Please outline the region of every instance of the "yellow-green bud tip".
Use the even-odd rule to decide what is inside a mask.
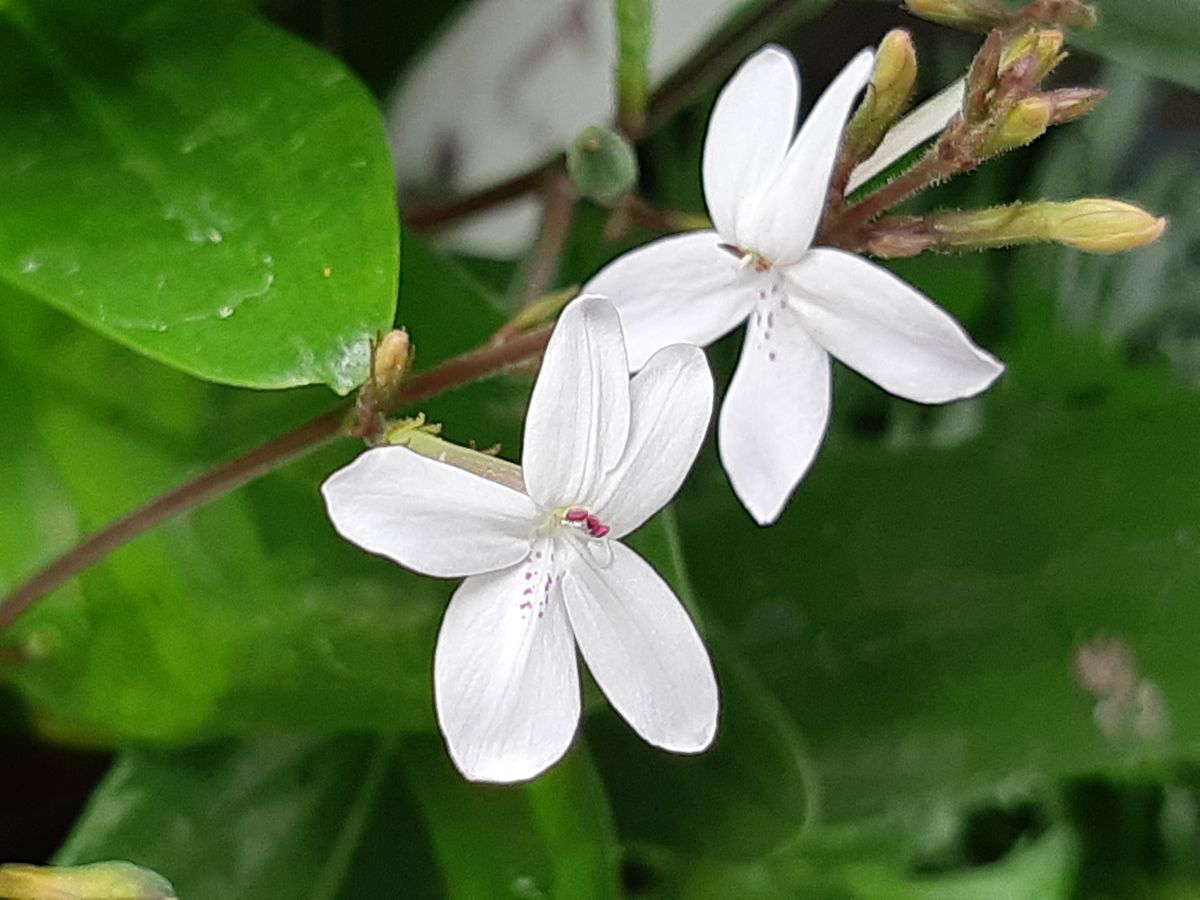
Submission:
[[[984,155],[990,157],[1027,144],[1041,136],[1048,129],[1054,110],[1054,103],[1041,96],[1026,97],[1014,105],[995,129],[988,136],[984,142],[983,149]]]
[[[1009,15],[1007,10],[994,0],[905,0],[905,6],[913,15],[944,25],[972,31],[987,31],[1008,21]]]
[[[1081,250],[1102,253],[1113,253],[1140,247],[1157,239],[1166,228],[1167,220],[1163,217],[1156,217],[1136,205],[1105,198],[1087,198],[1057,205],[1047,212],[1047,237]]]
[[[395,329],[385,334],[375,347],[373,362],[373,378],[379,384],[389,386],[397,384],[407,374],[411,361],[412,348],[408,332],[403,329]]]

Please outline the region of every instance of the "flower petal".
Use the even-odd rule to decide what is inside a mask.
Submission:
[[[800,91],[799,74],[794,60],[788,51],[769,45],[744,61],[720,93],[710,116],[703,152],[702,175],[707,206],[715,228],[728,240],[738,243],[740,209],[750,197],[758,194],[773,176],[795,133]]]
[[[678,490],[697,455],[711,416],[713,400],[713,380],[703,351],[693,346],[676,344],[657,352],[632,380],[630,387],[631,414],[629,440],[617,467],[602,480],[593,511],[610,528],[613,538],[620,538],[639,527],[670,500]]]
[[[854,254],[829,248],[815,248],[798,264],[785,271],[789,281],[801,298],[795,305],[812,337],[833,355],[888,391],[907,399],[925,403],[940,403],[971,396],[987,388],[1003,371],[1003,364],[975,345],[960,325],[947,313],[914,288],[886,270]]]
[[[602,298],[584,296],[570,304],[561,315],[549,343],[532,395],[525,424],[523,458],[524,477],[530,496],[545,508],[587,502],[601,476],[618,463],[628,435],[629,412],[628,363],[619,318],[611,303]]]
[[[846,122],[856,98],[871,76],[874,52],[865,49],[854,57],[820,97],[809,114],[770,185],[742,214],[747,222],[738,233],[745,232],[744,245],[775,263],[785,265],[798,261],[811,244],[819,223]]]
[[[563,575],[562,590],[575,638],[595,680],[618,713],[649,743],[674,752],[697,753],[709,747],[715,734],[718,709],[718,689],[707,651],[692,621],[669,586],[645,560],[619,542],[611,541],[612,561],[603,569],[587,551],[575,552]]]
[[[775,521],[815,457],[827,425],[831,399],[830,361],[826,352],[809,337],[798,317],[777,291],[775,307],[758,311],[750,320],[739,363],[724,399],[718,426],[719,455],[736,495],[757,523],[765,526]]]
[[[456,767],[470,780],[505,783],[531,779],[559,760],[571,743],[580,715],[580,693],[573,638],[557,584],[547,589],[545,567],[532,563],[466,579],[452,597],[441,626],[434,657],[434,688],[438,723]],[[541,541],[538,548],[549,548],[549,542]]]
[[[438,577],[469,575],[502,569],[524,558],[534,538],[538,509],[527,495],[447,464],[429,459],[403,447],[380,447],[368,450],[326,480],[321,489],[331,521],[340,535],[370,552],[385,556],[415,571]]]
[[[583,291],[609,297],[620,315],[632,369],[640,369],[654,352],[678,342],[705,346],[731,330],[748,315],[753,305],[753,284],[738,267],[738,259],[719,246],[723,238],[708,230],[671,236],[649,243],[614,260],[584,285]]]
[[[959,79],[907,114],[888,131],[873,154],[861,163],[851,172],[846,189],[847,193],[852,192],[900,159],[913,149],[943,130],[961,109],[965,88],[965,79]]]

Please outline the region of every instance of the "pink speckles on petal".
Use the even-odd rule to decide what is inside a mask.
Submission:
[[[768,354],[768,358],[770,362],[776,361],[777,355],[775,351],[770,351]]]
[[[767,324],[768,328],[775,328],[775,315],[773,311],[769,311],[767,315]]]

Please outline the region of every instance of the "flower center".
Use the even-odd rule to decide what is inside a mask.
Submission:
[[[604,538],[610,531],[610,527],[586,509],[581,507],[570,507],[561,514],[561,523],[581,531],[593,538]]]
[[[743,271],[751,267],[759,273],[768,272],[771,268],[771,261],[755,251],[745,249],[732,244],[723,243],[718,245],[720,249],[725,250],[738,259],[738,269]]]

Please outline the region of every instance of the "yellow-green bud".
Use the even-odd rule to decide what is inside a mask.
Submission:
[[[47,867],[19,864],[0,865],[0,897],[16,900],[44,900],[49,897],[64,900],[90,900],[94,898],[137,898],[141,900],[176,900],[175,891],[167,880],[153,871],[122,861],[111,861],[73,867]]]
[[[866,96],[847,128],[843,153],[850,163],[859,162],[873,152],[889,129],[899,118],[907,107],[912,95],[917,75],[917,58],[911,35],[906,31],[898,29],[889,32],[880,43],[876,54],[873,72]]]
[[[987,135],[982,144],[981,151],[984,157],[989,158],[1028,144],[1045,133],[1050,124],[1053,111],[1052,103],[1039,95],[1020,100],[1007,112],[997,126]]]
[[[1087,198],[1066,202],[1051,201],[1021,202],[979,210],[937,212],[904,220],[881,246],[888,256],[910,255],[929,248],[959,250],[993,248],[1044,241],[1053,241],[1090,252],[1117,252],[1138,247],[1151,242],[1160,236],[1166,225],[1165,219],[1154,216],[1137,206],[1109,198]]]
[[[1118,252],[1142,246],[1156,240],[1163,232],[1168,222],[1164,217],[1156,217],[1135,205],[1108,198],[1086,198],[1064,203],[1040,204],[1045,207],[1046,237],[1081,250],[1104,253]]]
[[[1062,49],[1064,39],[1061,30],[1052,29],[1030,29],[1005,46],[1001,54],[998,70],[1001,75],[1012,74],[1031,85],[1037,85],[1064,57]]]
[[[407,331],[402,328],[390,331],[376,344],[372,363],[374,380],[380,388],[387,390],[399,385],[409,370],[412,360],[412,347]]]
[[[590,126],[577,137],[567,152],[567,171],[572,182],[581,195],[604,205],[610,205],[629,193],[637,182],[638,170],[636,155],[631,144],[622,135],[601,126]]]
[[[1010,18],[1009,12],[999,3],[994,0],[905,0],[905,6],[909,12],[919,17],[941,24],[965,30],[983,32],[1006,23]]]

